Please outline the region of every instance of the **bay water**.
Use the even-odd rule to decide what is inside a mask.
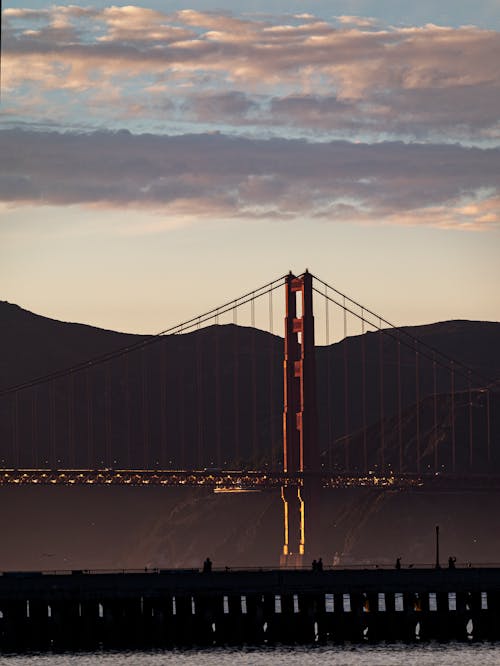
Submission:
[[[340,666],[478,666],[500,665],[500,645],[484,643],[465,644],[459,643],[425,643],[427,644],[361,645],[299,647],[231,648],[218,648],[198,650],[184,650],[76,653],[54,654],[0,655],[0,664],[7,666],[195,666],[321,666],[325,665]]]

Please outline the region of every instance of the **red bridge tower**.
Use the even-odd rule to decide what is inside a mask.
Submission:
[[[312,275],[307,271],[298,278],[290,273],[286,279],[286,304],[284,358],[284,405],[283,424],[284,472],[290,474],[305,473],[298,483],[287,482],[282,488],[282,497],[284,505],[284,543],[281,565],[300,565],[306,550],[306,540],[310,549],[313,529],[311,518],[317,515],[319,488],[319,477],[313,474],[320,471],[317,429],[316,383]]]

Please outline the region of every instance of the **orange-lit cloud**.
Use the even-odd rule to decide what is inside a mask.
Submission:
[[[68,119],[74,115],[77,102],[85,112],[87,103],[85,95],[111,88],[121,93],[108,100],[101,92],[89,113],[96,123],[131,116],[131,103],[137,110],[147,105],[151,118],[170,121],[223,123],[236,127],[249,124],[348,136],[357,133],[381,133],[393,137],[491,141],[499,138],[500,78],[500,33],[468,26],[457,29],[431,25],[399,28],[382,26],[370,19],[357,16],[340,16],[330,22],[296,14],[286,19],[240,18],[225,13],[184,10],[172,13],[131,6],[90,9],[73,6],[57,6],[44,10],[4,9],[3,84],[9,115],[29,119],[33,113],[26,90],[42,96],[41,114],[46,117],[59,113],[57,93],[70,91],[80,97],[67,107]],[[177,104],[165,118],[165,101],[175,97]],[[218,118],[217,112],[223,100],[240,100],[239,104],[223,104]],[[207,111],[199,108],[203,98],[207,103]]]

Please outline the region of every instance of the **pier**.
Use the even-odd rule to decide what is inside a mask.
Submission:
[[[0,652],[188,647],[195,646],[335,643],[354,642],[453,640],[500,640],[500,568],[469,568],[459,569],[330,569],[322,571],[282,569],[201,571],[195,570],[151,570],[128,572],[6,572],[0,575]]]

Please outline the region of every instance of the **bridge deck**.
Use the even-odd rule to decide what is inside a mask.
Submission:
[[[500,488],[500,475],[419,474],[373,473],[365,474],[360,472],[344,473],[332,473],[325,472],[288,474],[273,470],[168,470],[156,469],[150,470],[134,469],[0,469],[0,485],[118,485],[145,486],[149,485],[170,486],[205,486],[217,489],[231,489],[242,490],[276,488],[286,485],[300,485],[307,479],[316,479],[322,487],[331,488],[368,487],[372,488],[405,489],[431,488],[436,489],[472,489],[483,490]]]

